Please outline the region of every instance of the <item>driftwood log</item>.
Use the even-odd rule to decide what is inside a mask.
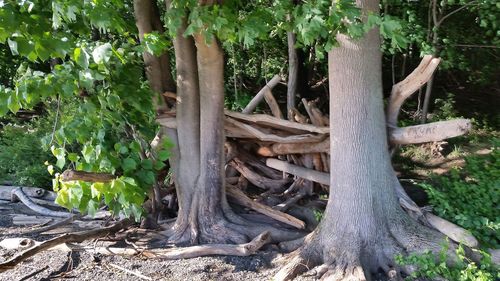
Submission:
[[[45,250],[49,249],[60,244],[71,242],[75,242],[80,243],[86,240],[92,239],[104,236],[109,235],[116,232],[126,228],[132,224],[132,221],[128,219],[124,219],[111,226],[103,228],[62,235],[49,240],[43,242],[18,254],[12,258],[0,264],[0,273],[10,269],[13,269],[16,265],[30,257]]]
[[[211,244],[198,246],[194,246],[182,248],[150,250],[146,250],[142,252],[142,255],[149,258],[168,259],[185,259],[198,257],[202,256],[219,255],[248,256],[254,254],[263,246],[271,241],[271,236],[269,232],[264,232],[256,237],[248,243],[235,245],[223,244]]]
[[[19,200],[29,208],[35,212],[41,214],[45,216],[58,217],[67,218],[73,216],[73,214],[66,212],[54,211],[43,207],[35,203],[23,192],[22,188],[17,188],[13,190],[12,189],[11,195],[12,193],[12,201],[14,201]]]

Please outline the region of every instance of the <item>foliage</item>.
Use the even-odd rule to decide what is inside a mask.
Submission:
[[[498,207],[500,203],[500,161],[499,140],[495,139],[493,142],[492,152],[486,155],[473,156],[466,158],[466,165],[462,170],[455,169],[450,172],[449,176],[434,177],[431,183],[421,184],[429,196],[430,201],[438,215],[455,223],[469,230],[484,246],[498,248],[500,244],[500,239],[497,234],[500,230],[500,210]]]
[[[154,122],[155,114],[152,104],[153,95],[144,81],[144,69],[142,63],[142,50],[157,52],[164,40],[159,39],[155,33],[148,36],[145,46],[137,46],[133,16],[129,5],[122,1],[75,1],[66,1],[38,1],[2,2],[0,9],[0,43],[7,43],[12,53],[22,60],[12,87],[0,86],[0,116],[9,111],[15,113],[21,108],[30,108],[40,103],[58,103],[59,118],[53,141],[46,139],[44,143],[56,158],[55,164],[48,166],[49,172],[56,172],[53,187],[58,192],[57,203],[68,208],[76,207],[83,211],[95,212],[103,200],[114,212],[139,218],[142,210],[141,206],[148,191],[156,180],[156,171],[165,168],[164,161],[168,158],[170,145],[167,141],[156,151],[149,146],[158,129]],[[100,184],[91,184],[80,182],[59,182],[58,175],[66,166],[79,170],[114,174],[118,178],[110,183]]]
[[[21,124],[17,124],[11,121],[0,129],[0,182],[9,182],[14,185],[29,186],[33,186],[43,188],[51,188],[51,178],[44,163],[53,157],[50,153],[42,148],[41,138],[50,133],[51,129],[50,118],[41,118],[28,123]]]
[[[443,245],[439,255],[437,255],[429,251],[419,255],[415,254],[404,257],[400,255],[396,256],[397,263],[401,265],[413,265],[418,268],[406,280],[414,280],[417,278],[429,278],[433,280],[440,277],[446,280],[463,281],[491,281],[500,279],[500,273],[496,267],[492,264],[490,254],[480,251],[475,250],[481,258],[479,265],[465,256],[464,248],[460,245],[456,250],[457,261],[451,266],[447,263],[449,259],[449,243]]]

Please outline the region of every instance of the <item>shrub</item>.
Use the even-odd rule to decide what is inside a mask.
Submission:
[[[42,119],[22,124],[9,123],[0,129],[0,182],[9,182],[15,185],[30,186],[34,186],[44,188],[51,188],[51,177],[47,170],[44,162],[53,158],[49,151],[42,149],[41,139],[51,131],[48,120]]]

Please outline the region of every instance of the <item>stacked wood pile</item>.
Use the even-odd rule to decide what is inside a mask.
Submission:
[[[295,110],[290,114],[294,120],[285,120],[277,102],[271,92],[272,88],[281,81],[281,77],[277,75],[252,99],[247,107],[241,113],[225,110],[226,158],[226,189],[229,201],[261,213],[278,221],[300,229],[313,229],[317,223],[314,213],[314,208],[323,208],[326,204],[325,200],[319,199],[315,194],[314,190],[327,192],[329,183],[329,137],[328,116],[322,113],[316,105],[316,101],[302,100],[309,116],[302,115],[299,111]],[[163,127],[176,129],[175,111],[163,114],[157,120]],[[250,114],[262,100],[266,101],[273,116],[265,114]],[[297,202],[307,197],[314,198],[314,206],[300,207]],[[249,186],[255,188],[260,192],[254,193],[253,200],[245,194]],[[168,92],[167,97],[175,98],[174,94]],[[299,218],[287,214],[288,210]]]
[[[315,208],[323,208],[327,203],[318,195],[328,193],[330,164],[329,154],[330,144],[328,115],[318,109],[317,100],[301,100],[304,109],[304,114],[293,108],[288,115],[292,120],[285,120],[271,89],[283,79],[277,74],[257,94],[242,112],[225,111],[226,157],[227,162],[226,173],[226,187],[229,200],[297,228],[314,228],[317,222],[313,213]],[[466,133],[471,127],[469,120],[459,119],[401,128],[397,126],[398,115],[402,105],[410,96],[426,83],[439,64],[439,59],[426,56],[415,70],[406,79],[394,85],[387,109],[387,121],[389,150],[399,145],[439,141]],[[419,209],[400,187],[395,191],[400,198],[401,205],[415,217],[430,225],[438,225],[434,217],[429,218]],[[176,129],[175,111],[162,114],[157,120],[165,128]],[[266,114],[252,114],[256,107],[264,99],[272,115]],[[259,192],[251,192],[253,200],[245,193],[249,186],[257,188]],[[455,236],[462,232],[458,227],[452,231],[456,234],[444,233]],[[165,93],[165,97],[176,98],[175,93]]]

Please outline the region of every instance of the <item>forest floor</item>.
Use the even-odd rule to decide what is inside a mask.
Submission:
[[[35,255],[13,269],[0,274],[0,281],[25,280],[90,280],[94,281],[107,280],[248,280],[271,280],[279,268],[279,259],[282,255],[269,247],[252,256],[244,257],[224,256],[204,257],[182,260],[163,260],[147,259],[138,257],[106,256],[83,251],[73,251],[49,250]],[[396,165],[400,178],[421,180],[427,177],[432,173],[439,174],[446,173],[451,167],[458,167],[463,165],[465,156],[473,154],[485,154],[491,151],[487,144],[478,144],[476,141],[474,145],[467,145],[454,146],[451,151],[443,154],[434,145],[423,145],[404,149],[396,161]],[[22,231],[31,229],[32,226],[21,227],[14,225],[12,217],[17,214],[37,215],[19,203],[0,204],[0,240],[7,238],[27,237],[37,241],[43,241],[69,230],[64,228],[55,230],[43,235],[18,235]],[[7,250],[0,248],[0,263],[17,254],[17,250]],[[88,246],[95,246],[104,245],[104,239],[96,241],[87,241],[81,244]],[[316,280],[311,276],[301,276],[296,280]],[[419,205],[424,205],[426,200],[421,198],[414,198]],[[142,278],[134,275],[126,270],[141,274]],[[422,190],[417,190],[417,195],[422,194]],[[416,196],[409,190],[410,197]]]

